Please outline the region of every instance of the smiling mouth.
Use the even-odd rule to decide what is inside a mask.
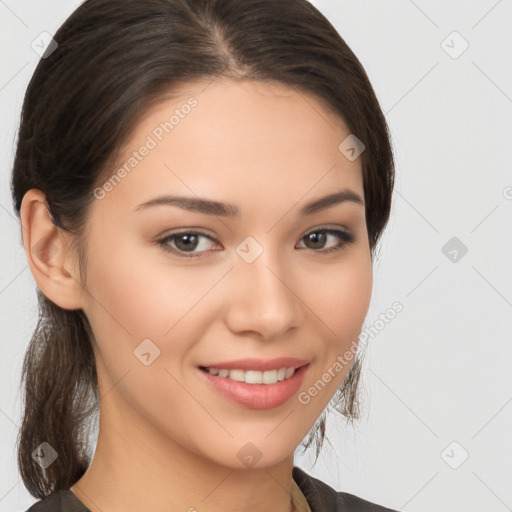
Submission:
[[[282,367],[278,369],[262,371],[253,370],[233,369],[211,368],[199,366],[201,370],[215,376],[229,379],[234,381],[243,382],[250,384],[274,384],[288,379],[292,377],[298,368],[292,367]]]
[[[255,410],[271,409],[282,405],[289,401],[299,389],[310,367],[310,363],[290,358],[280,361],[276,361],[279,365],[286,364],[295,364],[295,366],[281,366],[262,371],[258,370],[235,368],[224,369],[215,367],[198,366],[197,369],[208,385],[217,394],[240,406]],[[225,362],[226,366],[239,366],[236,362]],[[253,360],[251,366],[266,366]],[[239,360],[240,366],[249,363]]]

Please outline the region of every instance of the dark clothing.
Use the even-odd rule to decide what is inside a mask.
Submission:
[[[51,494],[40,500],[31,506],[26,512],[91,512],[68,488]]]
[[[320,480],[311,476],[298,467],[294,466],[292,474],[293,478],[304,495],[312,512],[397,512],[367,501],[352,494],[344,492],[338,492]],[[59,491],[48,496],[31,506],[26,512],[91,512],[69,489]]]
[[[397,512],[397,511],[369,502],[359,497],[349,493],[337,491],[322,481],[308,474],[298,467],[294,466],[292,475],[306,498],[309,506],[312,512]]]

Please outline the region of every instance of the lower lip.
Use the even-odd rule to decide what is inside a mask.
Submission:
[[[308,364],[296,370],[293,376],[288,379],[272,384],[250,384],[233,380],[229,378],[216,376],[198,368],[199,371],[213,387],[216,391],[240,405],[254,409],[270,409],[281,405],[289,400],[299,389],[303,381],[305,374],[310,366]]]

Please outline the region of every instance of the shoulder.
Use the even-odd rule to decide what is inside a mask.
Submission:
[[[91,512],[69,489],[64,489],[53,493],[40,500],[31,506],[26,512]]]
[[[293,478],[306,498],[311,509],[311,512],[337,512],[398,512],[396,511],[368,501],[349,493],[337,491],[320,480],[308,474],[297,466],[293,466]]]

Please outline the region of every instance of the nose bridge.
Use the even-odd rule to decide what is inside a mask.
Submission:
[[[283,257],[277,253],[276,249],[267,247],[259,249],[252,240],[248,240],[237,248],[238,255],[235,260],[235,267],[232,277],[232,285],[231,304],[227,320],[231,329],[238,332],[247,331],[255,331],[267,338],[278,336],[291,328],[300,325],[300,301],[293,292],[293,280],[290,269]]]

